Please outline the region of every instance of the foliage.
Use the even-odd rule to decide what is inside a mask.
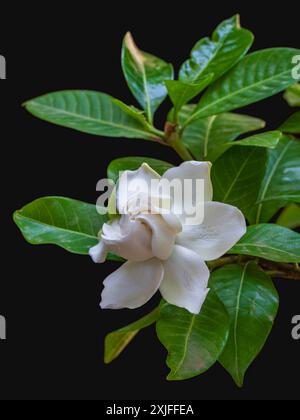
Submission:
[[[182,380],[200,375],[219,361],[232,377],[238,386],[242,386],[246,372],[263,347],[271,331],[278,310],[279,300],[272,278],[279,271],[267,269],[269,263],[299,279],[300,235],[294,229],[300,226],[300,140],[300,110],[294,113],[274,131],[262,131],[266,123],[259,118],[234,112],[238,109],[265,99],[285,90],[284,98],[290,106],[300,107],[300,84],[296,83],[293,58],[300,55],[300,50],[289,48],[272,48],[247,54],[253,43],[253,34],[240,26],[239,15],[220,23],[211,37],[201,39],[194,47],[189,57],[181,67],[176,81],[172,64],[140,50],[129,33],[125,37],[122,50],[122,67],[127,84],[141,108],[130,106],[106,94],[92,91],[66,91],[51,93],[26,102],[24,106],[33,115],[46,121],[96,136],[114,138],[133,138],[159,142],[174,149],[185,160],[211,161],[214,190],[214,200],[233,205],[241,209],[250,224],[247,233],[225,258],[211,265],[210,293],[199,316],[163,302],[155,311],[135,323],[108,335],[105,344],[105,362],[109,363],[119,356],[139,331],[156,323],[158,338],[168,351],[169,380]],[[47,197],[35,201],[14,213],[14,220],[27,241],[33,244],[54,244],[74,253],[86,255],[91,247],[98,243],[98,235],[107,219],[96,211],[96,206],[61,197]],[[137,169],[144,161],[161,174],[173,166],[171,163],[144,157],[128,157],[113,161],[108,168],[108,177],[117,182],[120,171]],[[164,131],[154,126],[154,114],[169,94],[172,105]],[[232,264],[225,264],[230,255],[238,255]]]

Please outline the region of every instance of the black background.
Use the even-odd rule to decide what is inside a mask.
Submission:
[[[167,1],[131,3],[125,6],[122,2],[80,2],[80,7],[68,2],[59,5],[23,7],[16,3],[13,10],[1,10],[0,54],[7,58],[7,81],[0,81],[1,131],[1,248],[0,313],[7,317],[8,339],[0,342],[0,399],[7,399],[229,399],[299,399],[300,343],[291,339],[291,318],[300,312],[300,285],[292,281],[276,281],[281,298],[280,312],[268,344],[247,374],[244,390],[237,389],[225,371],[217,365],[200,378],[180,383],[166,382],[165,351],[157,340],[153,328],[141,333],[121,357],[109,367],[103,364],[103,342],[105,334],[134,320],[156,305],[155,301],[138,311],[100,311],[99,304],[103,279],[117,266],[111,262],[101,266],[94,265],[89,258],[71,255],[56,247],[32,247],[24,241],[11,219],[12,212],[38,197],[48,195],[61,195],[93,203],[97,199],[96,182],[105,176],[107,166],[112,159],[128,155],[151,156],[177,163],[179,159],[172,151],[155,144],[142,141],[98,138],[48,124],[32,117],[21,108],[22,102],[38,95],[56,90],[77,88],[103,91],[130,103],[135,103],[124,81],[120,66],[120,52],[122,37],[127,30],[131,30],[141,48],[174,63],[176,68],[187,58],[190,49],[200,37],[208,35],[221,20],[240,12],[243,26],[252,30],[256,36],[254,49],[280,46],[299,47],[299,4],[288,0],[281,4],[262,1],[258,2],[204,2],[186,1],[181,4]],[[280,95],[244,110],[250,114],[268,120],[268,129],[275,129],[291,112]],[[162,107],[156,124],[161,125],[168,105]]]

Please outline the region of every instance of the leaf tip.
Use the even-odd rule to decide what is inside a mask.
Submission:
[[[245,373],[239,371],[237,372],[230,372],[230,374],[235,384],[238,388],[242,389],[244,386]]]
[[[21,211],[22,210],[17,210],[15,211],[14,211],[12,215],[12,219],[17,226],[18,224],[18,217]]]
[[[134,42],[133,39],[132,33],[129,31],[127,31],[124,37],[124,42],[127,46],[129,44],[127,43]]]
[[[173,372],[170,372],[167,377],[168,378],[166,378],[168,382],[173,382],[181,380],[176,376],[177,375]]]
[[[114,359],[109,355],[105,354],[104,357],[104,364],[107,365],[111,364],[112,363]]]
[[[259,125],[259,129],[261,129],[266,128],[267,124],[265,120],[260,119],[259,121],[260,121]]]
[[[26,100],[28,101],[26,101],[22,103],[21,102],[21,107],[26,109],[30,101]]]
[[[112,332],[105,337],[104,344],[104,363],[107,365],[111,364],[116,357],[115,354],[110,351],[109,352],[110,346],[110,341],[112,337]]]
[[[132,34],[129,30],[125,35],[124,40],[124,44],[130,53],[133,59],[139,67],[143,68],[144,58],[136,44]]]
[[[237,29],[241,29],[241,17],[239,13],[238,12],[235,16]]]
[[[111,359],[106,355],[104,355],[104,363],[105,365],[109,365],[112,361],[113,360],[109,360]]]
[[[238,388],[242,389],[244,386],[244,377],[240,377],[238,378],[234,378],[234,381]]]

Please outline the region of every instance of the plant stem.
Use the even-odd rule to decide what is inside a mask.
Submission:
[[[165,138],[164,132],[157,129],[153,127],[152,127],[150,131],[153,135],[154,134],[162,139],[166,139]]]
[[[291,264],[278,263],[265,260],[254,257],[242,256],[235,256],[229,255],[215,261],[207,263],[210,270],[213,271],[231,264],[244,263],[251,261],[257,261],[261,268],[265,270],[270,276],[274,278],[296,280],[300,281],[300,272],[297,267],[297,265]]]
[[[161,141],[159,142],[166,144],[165,133],[162,131],[157,129],[153,126],[149,124],[147,124],[147,128],[150,133],[154,135],[157,139],[157,141]]]
[[[271,272],[273,277],[279,277],[291,279],[300,280],[300,272],[297,268],[297,265],[293,264],[277,263],[261,259],[263,260],[260,260],[260,264],[263,268],[269,272]]]
[[[193,158],[181,140],[180,141],[179,139],[168,144],[172,145],[171,146],[184,161],[189,161],[193,160]]]
[[[300,281],[300,273],[298,274],[294,273],[290,273],[281,271],[267,271],[265,272],[271,276],[271,277],[281,279],[298,280]]]
[[[165,128],[165,138],[168,145],[174,149],[181,158],[185,161],[190,161],[195,159],[193,157],[185,146],[178,131],[178,129],[177,124],[167,122]]]
[[[210,270],[213,271],[217,269],[221,268],[227,265],[233,264],[239,262],[239,257],[237,256],[227,256],[222,258],[221,258],[218,260],[212,262],[208,262],[207,264]]]

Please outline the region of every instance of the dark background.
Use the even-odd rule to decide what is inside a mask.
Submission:
[[[0,53],[7,58],[7,81],[0,81],[1,131],[1,248],[0,313],[7,317],[8,339],[0,342],[0,399],[234,399],[299,399],[300,343],[291,339],[291,318],[300,312],[300,283],[284,280],[275,282],[281,297],[281,309],[272,334],[262,353],[248,372],[243,390],[238,390],[226,372],[217,365],[200,378],[180,383],[166,382],[165,351],[157,340],[153,328],[141,333],[120,358],[109,367],[103,364],[103,340],[107,333],[137,319],[155,306],[155,301],[138,311],[101,311],[99,305],[103,278],[115,269],[113,262],[97,267],[86,257],[74,256],[56,247],[32,247],[24,241],[11,219],[12,212],[40,196],[61,195],[93,203],[97,200],[96,182],[105,176],[107,166],[112,159],[130,155],[151,156],[177,163],[179,159],[172,151],[155,144],[139,140],[97,138],[45,123],[34,118],[21,108],[21,102],[51,91],[76,88],[104,91],[129,103],[135,103],[124,81],[120,66],[120,52],[122,37],[128,29],[132,31],[140,47],[179,66],[187,57],[191,48],[198,39],[209,34],[220,21],[240,11],[243,26],[253,31],[256,36],[254,49],[281,46],[299,47],[299,4],[288,0],[281,4],[273,2],[205,2],[186,1],[182,2],[143,2],[122,6],[121,2],[98,2],[83,2],[80,7],[70,3],[50,6],[21,7],[17,2],[13,10],[1,10]],[[268,129],[274,129],[292,112],[279,95],[242,111],[268,120]],[[163,106],[156,124],[161,125],[168,106]]]

